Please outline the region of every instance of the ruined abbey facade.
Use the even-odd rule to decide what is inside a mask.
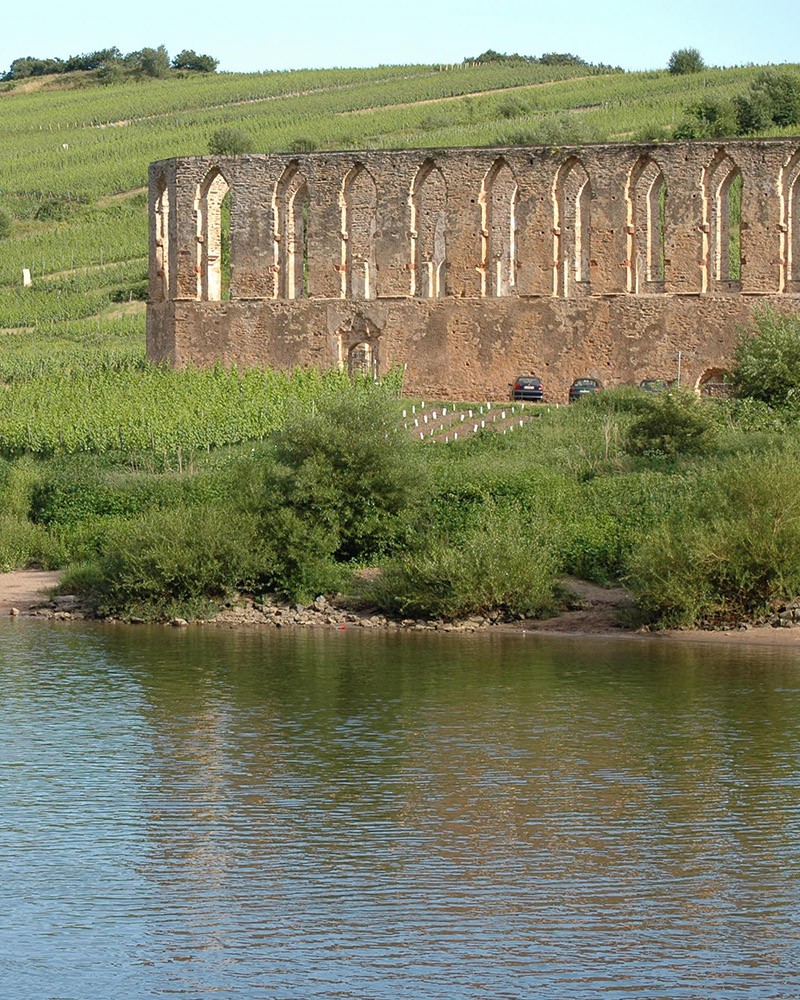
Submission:
[[[747,322],[755,305],[800,310],[800,138],[646,145],[604,144],[571,149],[532,147],[189,157],[154,163],[150,169],[150,300],[148,306],[148,355],[171,363],[341,367],[382,373],[395,365],[406,365],[405,392],[443,398],[502,398],[518,373],[540,375],[549,399],[562,398],[574,376],[591,375],[609,385],[634,383],[645,377],[674,378],[681,351],[684,381],[698,386],[730,365],[737,324]]]

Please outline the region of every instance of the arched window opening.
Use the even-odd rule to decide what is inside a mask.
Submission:
[[[229,297],[230,272],[230,197],[223,211],[223,203],[230,190],[230,186],[219,169],[215,167],[198,187],[195,203],[195,214],[197,222],[197,298],[206,301],[220,301],[223,297],[223,284],[226,284],[225,297]],[[223,269],[226,273],[223,283]],[[225,261],[223,268],[223,248]]]
[[[663,174],[657,164],[648,157],[642,157],[635,165],[630,175],[627,193],[628,225],[628,290],[633,293],[646,292],[663,292],[665,277],[665,225],[667,190]]]
[[[377,226],[376,218],[377,194],[374,180],[362,164],[356,164],[345,178],[340,202],[342,215],[342,250],[341,254],[342,298],[369,299],[376,297],[376,268],[374,243]]]
[[[743,187],[741,173],[733,160],[721,150],[704,173],[704,253],[705,271],[704,290],[738,290],[741,277],[741,219]]]
[[[518,188],[513,172],[505,160],[500,157],[489,170],[483,180],[479,199],[482,215],[481,250],[481,295],[486,296],[507,296],[514,293],[516,284],[516,207]]]
[[[700,395],[713,398],[728,398],[732,393],[732,386],[728,380],[729,374],[727,370],[720,368],[710,368],[703,372],[699,378],[696,385],[696,390]]]
[[[446,184],[440,170],[434,166],[433,161],[427,160],[420,168],[412,185],[410,198],[411,216],[410,236],[411,240],[411,294],[421,298],[438,298],[444,294],[446,259]]]
[[[275,296],[288,299],[296,299],[308,297],[308,234],[310,203],[308,186],[297,163],[293,162],[288,165],[276,187],[273,209],[274,228]]]
[[[554,294],[565,297],[591,294],[590,264],[591,260],[591,205],[592,193],[590,180],[582,163],[576,158],[570,158],[560,169],[556,177],[553,201],[554,205]]]
[[[157,282],[156,287],[156,296],[158,301],[164,301],[170,297],[170,276],[169,203],[169,194],[166,177],[162,175],[159,181],[155,205],[155,262]]]
[[[349,349],[347,357],[347,372],[351,377],[360,376],[376,377],[377,361],[376,352],[372,343],[367,340],[353,345]]]
[[[789,160],[782,170],[781,183],[781,275],[780,290],[786,292],[800,292],[800,149]]]

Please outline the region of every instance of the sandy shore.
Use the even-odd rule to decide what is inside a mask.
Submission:
[[[40,604],[46,596],[43,592],[59,584],[61,573],[57,571],[23,570],[0,574],[0,615],[9,615],[12,608],[16,608],[21,614],[28,614],[34,605]]]
[[[574,607],[553,618],[470,626],[471,631],[496,631],[568,636],[602,636],[643,640],[651,639],[739,645],[763,645],[800,648],[800,625],[792,628],[777,628],[770,626],[755,626],[740,630],[709,631],[705,630],[671,630],[659,632],[634,631],[618,627],[615,622],[618,610],[630,605],[629,595],[620,588],[602,588],[584,581],[570,580],[569,584],[577,599]],[[9,616],[14,608],[22,616],[42,613],[47,601],[47,591],[59,583],[61,575],[59,571],[25,570],[0,574],[0,616]],[[272,623],[241,609],[227,609],[221,613],[217,622],[202,623],[230,627],[263,627]],[[59,612],[55,617],[69,619],[72,615]],[[348,627],[358,627],[360,621],[352,621]],[[444,626],[444,630],[450,631],[453,626]],[[325,627],[321,619],[317,627]],[[52,617],[53,611],[43,612]]]

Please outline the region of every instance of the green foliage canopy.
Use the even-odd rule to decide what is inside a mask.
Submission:
[[[210,137],[208,143],[208,151],[213,155],[238,155],[253,152],[253,141],[249,134],[243,130],[232,126],[225,126],[216,130]]]
[[[783,405],[800,402],[800,313],[782,314],[768,307],[755,312],[752,323],[740,332],[735,352],[732,379],[738,396],[753,398],[774,405]]]
[[[685,48],[674,51],[671,55],[668,64],[668,70],[671,75],[684,75],[699,72],[705,68],[705,64],[699,51],[695,48]]]
[[[172,59],[172,64],[173,68],[181,70],[197,71],[209,73],[215,72],[218,64],[218,60],[207,54],[199,54],[192,50],[184,50]]]

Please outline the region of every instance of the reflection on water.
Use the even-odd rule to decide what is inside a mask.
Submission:
[[[0,857],[0,993],[9,1000],[105,1000],[116,997],[415,998],[749,998],[784,1000],[800,995],[800,777],[800,656],[787,651],[596,639],[301,631],[291,633],[72,627],[18,621],[0,623],[0,731],[2,742]]]

